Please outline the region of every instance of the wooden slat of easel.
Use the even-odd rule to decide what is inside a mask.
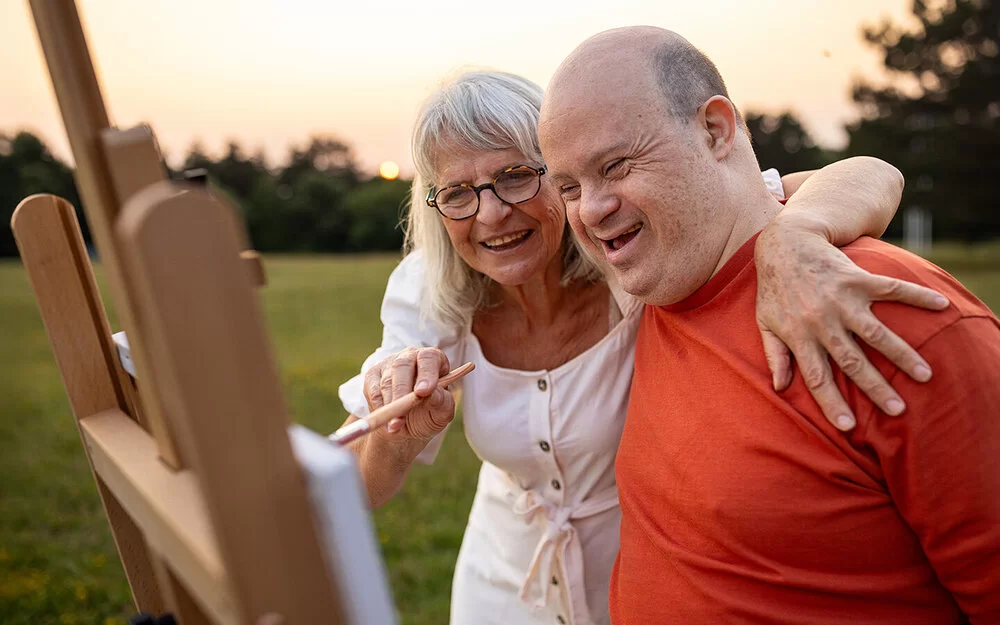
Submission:
[[[200,493],[191,490],[193,475],[179,476],[156,458],[156,444],[124,410],[127,405],[125,397],[135,391],[131,384],[119,385],[124,374],[113,352],[108,322],[73,209],[65,200],[49,195],[35,195],[20,203],[12,218],[12,228],[42,316],[108,521],[138,611],[156,614],[169,610],[184,624],[204,622],[203,610],[194,603],[187,588],[177,583],[176,577],[164,575],[163,553],[167,548],[174,563],[180,558],[181,568],[194,580],[208,579],[222,564],[211,565],[215,539],[205,514],[203,523],[192,511],[196,506],[186,505],[174,512],[188,515],[182,523],[171,524],[180,531],[200,537],[197,541],[188,540],[208,562],[206,574],[183,567],[186,550],[172,548],[184,540],[165,541],[146,516],[137,513],[127,489],[122,489],[119,473],[109,468],[106,438],[96,439],[90,431],[99,424],[93,415],[111,413],[120,416],[119,430],[139,432],[147,443],[143,446],[133,437],[116,446],[119,453],[132,458],[138,449],[147,453],[146,463],[160,472],[140,472],[141,477],[160,475],[159,489],[146,488],[149,497],[159,496],[161,502],[184,503],[175,493],[188,492],[200,501]],[[222,584],[199,584],[206,596],[203,604],[214,609],[214,603],[231,604],[230,594]],[[231,605],[219,623],[238,623]],[[146,539],[153,536],[155,545]]]
[[[128,194],[165,178],[151,133],[147,133],[147,144],[137,141],[134,133],[128,136],[130,142],[117,142],[113,139],[120,131],[111,128],[74,0],[29,0],[40,41],[76,164],[74,175],[94,241],[101,255],[114,305],[124,329],[131,338],[139,336],[113,237],[113,224],[127,196],[120,196],[118,192]],[[173,442],[173,435],[165,421],[155,388],[144,394],[144,417],[156,439],[160,455],[172,467],[181,468],[184,463]],[[140,341],[136,340],[132,355],[140,372],[148,365],[148,358]],[[113,164],[118,173],[111,173]]]
[[[343,620],[318,539],[301,469],[293,456],[287,433],[289,421],[258,301],[239,256],[245,236],[235,211],[204,190],[166,181],[144,189],[128,201],[115,230],[122,257],[128,266],[135,307],[150,352],[156,355],[153,371],[182,449],[199,478],[215,527],[226,529],[217,536],[238,601],[252,622],[271,611],[283,615],[290,623],[339,622]]]
[[[128,411],[126,395],[132,391],[123,381],[126,375],[118,365],[107,319],[73,209],[66,201],[51,195],[35,195],[22,201],[13,214],[11,226],[21,253],[22,263],[29,277],[77,425],[84,417],[108,410]],[[163,611],[165,606],[154,578],[150,555],[141,531],[112,495],[104,481],[95,473],[95,479],[137,607],[154,612]],[[92,458],[87,454],[93,472]]]
[[[191,593],[219,623],[239,623],[227,575],[204,501],[200,486],[193,472],[189,470],[175,472],[156,458],[155,440],[118,410],[110,410],[89,417],[81,423],[85,445],[96,469],[120,501],[120,505],[140,524],[150,545],[179,577],[188,580]]]
[[[182,624],[207,623],[210,614],[216,623],[240,624],[228,578],[197,480],[191,470],[176,471],[158,460],[155,440],[121,410],[124,403],[116,388],[120,366],[113,355],[107,319],[72,207],[65,200],[49,195],[35,195],[20,203],[11,224],[41,313],[99,491],[137,608],[155,614],[170,610]]]

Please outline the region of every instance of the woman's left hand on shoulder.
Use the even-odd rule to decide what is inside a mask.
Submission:
[[[793,373],[790,359],[794,356],[805,383],[829,421],[838,429],[851,430],[857,420],[835,383],[828,357],[878,406],[888,414],[897,415],[905,409],[904,401],[867,358],[854,337],[859,338],[881,353],[914,380],[925,382],[931,378],[931,368],[916,351],[879,320],[870,309],[874,301],[893,301],[931,310],[941,310],[948,306],[948,300],[934,290],[894,278],[872,274],[859,267],[822,236],[776,219],[759,235],[755,250],[758,278],[756,316],[775,390],[782,391],[791,384]]]

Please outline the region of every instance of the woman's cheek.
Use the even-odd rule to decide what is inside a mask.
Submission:
[[[565,212],[561,208],[550,211],[548,222],[546,226],[546,238],[549,243],[557,247],[561,246],[562,241],[567,224]]]
[[[567,216],[565,206],[561,196],[551,191],[546,198],[546,217],[548,222],[556,226],[560,239],[562,235],[562,230],[565,226]]]
[[[453,247],[466,262],[471,264],[469,255],[474,253],[474,245],[469,238],[471,229],[465,222],[470,220],[456,221],[445,222],[445,229]]]

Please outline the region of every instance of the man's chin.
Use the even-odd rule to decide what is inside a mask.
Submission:
[[[642,300],[646,303],[646,298],[650,297],[655,287],[654,281],[648,276],[640,275],[642,273],[633,268],[622,268],[611,266],[611,270],[622,289],[629,294]]]
[[[674,292],[664,283],[670,279],[665,272],[659,274],[655,273],[640,272],[635,270],[619,270],[613,269],[615,278],[622,289],[645,304],[655,306],[665,306],[673,304],[685,298]]]
[[[609,278],[613,278],[622,290],[647,304],[656,305],[667,305],[658,301],[664,298],[657,292],[660,288],[665,277],[649,271],[643,271],[644,268],[633,263],[623,264],[611,264],[603,250],[591,245],[581,246],[591,258]]]

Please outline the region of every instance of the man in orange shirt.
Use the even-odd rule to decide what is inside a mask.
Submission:
[[[864,352],[908,402],[906,414],[894,418],[882,413],[838,371],[833,374],[858,423],[851,433],[840,432],[828,423],[800,379],[780,395],[773,390],[755,321],[756,270],[752,260],[756,235],[781,208],[764,187],[746,130],[714,65],[682,37],[653,27],[604,32],[581,45],[561,66],[549,85],[540,126],[541,146],[553,180],[563,195],[572,227],[593,253],[608,264],[623,288],[647,303],[638,339],[631,402],[616,466],[623,518],[620,551],[610,589],[612,619],[618,625],[676,623],[958,624],[1000,622],[1000,323],[990,310],[941,269],[890,245],[867,238],[843,249],[847,256],[870,271],[926,285],[948,296],[949,310],[933,313],[889,303],[875,304],[875,314],[921,351],[935,372],[929,383],[916,384],[874,350]]]

